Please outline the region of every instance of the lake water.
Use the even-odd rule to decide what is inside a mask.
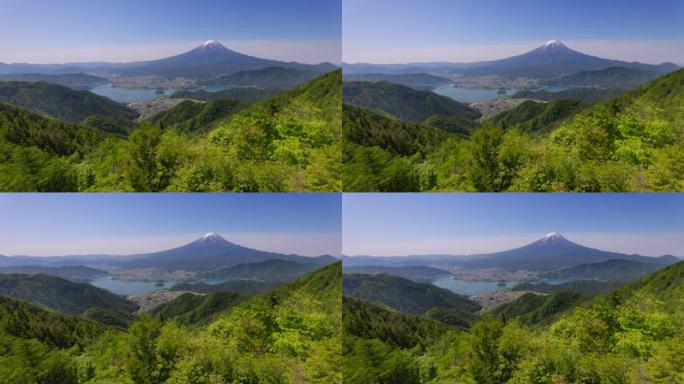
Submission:
[[[497,89],[474,89],[455,87],[451,84],[447,84],[434,89],[433,92],[446,96],[461,102],[481,102],[505,96],[510,96],[514,94],[519,90],[516,89],[506,89],[506,94],[500,94]]]
[[[522,282],[518,281],[507,281],[504,286],[499,286],[498,282],[478,281],[468,281],[455,279],[452,277],[445,277],[433,281],[432,284],[452,291],[459,294],[468,296],[493,292],[508,288],[512,288]],[[570,280],[558,278],[556,279],[543,279],[536,282],[543,282],[554,285],[561,284]]]
[[[498,286],[498,282],[478,281],[472,281],[458,280],[451,277],[445,277],[433,281],[432,284],[452,291],[462,295],[474,295],[492,292],[507,288],[511,288],[518,284],[518,281],[507,281],[505,286]]]
[[[470,103],[477,102],[481,102],[490,100],[505,96],[511,96],[516,93],[519,89],[506,89],[505,94],[500,94],[497,89],[474,89],[455,87],[451,84],[447,84],[434,89],[432,91],[438,94],[449,97],[457,101]],[[552,92],[557,92],[569,89],[567,86],[545,86],[536,89],[543,89]]]
[[[110,276],[94,279],[90,284],[100,288],[106,289],[114,293],[127,296],[132,295],[149,293],[164,288],[169,288],[177,282],[164,282],[163,286],[157,286],[155,282],[132,281],[126,281],[115,279]]]
[[[163,96],[169,96],[175,92],[175,89],[165,89],[163,94],[158,94],[156,90],[142,89],[129,89],[117,88],[110,84],[93,87],[90,92],[100,95],[121,103],[129,103],[145,101],[157,98]]]

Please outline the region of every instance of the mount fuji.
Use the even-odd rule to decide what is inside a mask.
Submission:
[[[363,256],[343,256],[343,263],[347,266],[372,265],[399,266],[431,265],[458,266],[468,268],[490,268],[494,267],[511,270],[522,270],[549,271],[583,264],[603,262],[616,259],[633,261],[664,266],[680,261],[677,257],[669,255],[657,257],[652,257],[635,254],[626,254],[595,249],[572,242],[559,233],[552,232],[531,243],[521,247],[500,252],[462,256],[452,255],[418,255],[385,257]]]
[[[473,68],[464,69],[464,74],[471,75],[491,75],[496,74],[511,77],[546,78],[551,78],[583,71],[599,70],[611,67],[622,67],[664,73],[678,69],[677,65],[670,63],[655,65],[607,59],[589,55],[569,48],[558,40],[551,40],[543,45],[527,53],[495,61],[483,62]]]
[[[488,254],[474,255],[471,260],[465,261],[464,266],[472,268],[493,267],[508,269],[549,270],[573,266],[581,264],[602,262],[614,259],[628,260],[646,263],[653,263],[666,265],[678,261],[676,258],[667,256],[659,257],[648,257],[635,254],[631,255],[595,249],[574,243],[558,233],[553,232],[532,243],[521,247],[506,251]]]
[[[201,45],[189,51],[178,55],[156,60],[129,64],[126,68],[121,70],[122,74],[128,76],[157,75],[168,77],[208,78],[243,71],[264,69],[270,67],[280,67],[322,73],[330,71],[336,68],[333,64],[323,63],[315,65],[303,64],[295,62],[286,62],[260,58],[243,54],[229,49],[216,40],[209,40]]]
[[[210,232],[200,238],[180,247],[153,253],[127,256],[126,260],[113,264],[118,267],[127,268],[146,268],[155,267],[170,271],[178,270],[201,271],[207,271],[247,263],[255,263],[273,259],[292,261],[313,264],[326,265],[338,261],[333,256],[308,257],[291,254],[283,254],[248,248],[228,241],[215,232]]]

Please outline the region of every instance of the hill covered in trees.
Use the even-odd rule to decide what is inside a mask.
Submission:
[[[120,296],[114,294],[106,290],[83,283],[76,283],[57,277],[39,274],[35,275],[15,274],[1,274],[0,279],[0,294],[42,305],[66,314],[79,314],[92,307],[108,309],[118,309],[130,312],[138,309],[137,305]]]
[[[346,191],[613,191],[680,191],[684,189],[684,130],[684,70],[678,70],[607,101],[597,103],[572,114],[554,125],[554,129],[528,133],[519,127],[505,128],[495,122],[485,122],[466,137],[446,133],[437,139],[431,128],[420,124],[413,125],[386,117],[371,111],[345,106],[343,124],[346,140],[354,145],[345,145],[343,159]],[[411,137],[422,140],[408,140],[410,151],[399,152],[389,145],[398,146],[390,141],[367,140],[378,136],[374,133],[385,131],[387,126],[393,126],[392,135],[397,135],[410,127]],[[530,126],[543,125],[544,120],[535,115]],[[550,121],[561,115],[554,113],[547,116]]]
[[[273,98],[239,108],[234,101],[219,101],[202,104],[185,104],[149,122],[144,122],[131,130],[120,122],[98,119],[84,125],[70,124],[47,118],[37,113],[0,104],[0,145],[3,150],[0,156],[0,190],[5,191],[331,191],[341,191],[340,159],[341,155],[341,70],[321,76]]]
[[[89,116],[94,115],[120,117],[130,120],[139,116],[136,112],[122,104],[113,101],[105,97],[99,96],[87,91],[76,91],[60,85],[43,82],[0,82],[0,103],[5,103],[42,112],[58,119],[73,123],[79,123]]]
[[[343,294],[365,300],[380,303],[401,312],[414,315],[422,314],[432,308],[438,307],[455,309],[472,313],[482,309],[478,304],[463,296],[457,294],[449,290],[426,283],[418,283],[400,277],[383,274],[375,275],[353,274],[345,274],[343,281]]]
[[[459,382],[492,383],[609,382],[635,383],[640,382],[677,382],[684,378],[682,364],[684,329],[684,261],[653,273],[609,293],[586,300],[575,294],[540,296],[529,294],[499,309],[497,316],[485,316],[476,322],[466,331],[450,328],[430,327],[430,320],[412,319],[414,327],[406,327],[406,320],[379,307],[373,313],[354,302],[345,302],[345,381],[351,383],[383,382],[402,383],[444,383]],[[396,333],[410,341],[399,345],[392,341]],[[419,333],[416,329],[431,330]]]
[[[383,112],[395,117],[411,122],[418,123],[434,115],[449,116],[457,116],[471,120],[478,119],[482,115],[476,110],[445,96],[428,91],[419,91],[402,85],[385,82],[343,82],[343,102],[354,104]]]
[[[106,326],[83,318],[58,314],[15,299],[0,297],[0,377],[8,384],[43,383],[74,384],[104,382],[131,383],[173,383],[268,382],[287,383],[310,382],[342,383],[341,365],[342,319],[341,286],[341,263],[335,263],[277,289],[238,303],[231,302],[235,294],[220,294],[203,296],[203,303],[199,304],[185,298],[159,309],[158,315],[169,322],[145,315],[130,323],[107,312],[87,313],[88,318],[122,320],[125,326]],[[210,303],[228,304],[221,308]]]

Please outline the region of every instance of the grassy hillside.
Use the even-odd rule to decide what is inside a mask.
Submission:
[[[153,122],[143,122],[132,128],[118,119],[101,117],[87,119],[82,126],[60,122],[22,109],[0,104],[0,191],[128,191],[149,192],[172,191],[341,191],[341,74],[339,70],[324,75],[268,100],[253,104],[238,111],[234,101],[222,100],[199,105],[188,102],[160,116]],[[49,102],[50,97],[35,100]]]
[[[215,317],[210,319],[196,313],[211,323],[187,327],[175,321],[166,322],[144,315],[129,325],[125,332],[103,326],[88,320],[55,314],[25,303],[0,297],[0,373],[3,383],[16,384],[58,383],[63,384],[102,383],[311,383],[316,382],[343,383],[340,371],[342,326],[341,281],[341,263],[335,263],[273,291],[257,296],[223,311],[205,306],[194,307],[190,311],[210,309]],[[165,306],[161,311],[185,316],[193,304]],[[108,314],[88,312],[88,316],[101,319]],[[212,295],[217,298],[235,297],[228,295]]]
[[[610,280],[629,281],[634,280],[645,274],[653,272],[662,266],[658,264],[643,263],[627,260],[616,259],[598,263],[582,264],[552,272],[545,273],[542,277],[551,278],[576,279],[591,279]]]
[[[104,327],[94,322],[76,317],[59,314],[22,301],[0,295],[0,377],[3,383],[78,383],[78,366],[75,356],[86,346],[92,343],[105,331]]]
[[[244,296],[251,296],[255,294],[265,292],[273,289],[282,284],[282,281],[267,281],[245,280],[235,280],[217,284],[207,284],[202,282],[194,283],[180,283],[173,286],[170,290],[188,291],[200,293],[225,292],[234,292]]]
[[[169,128],[174,128],[182,132],[194,132],[200,130],[210,130],[214,123],[227,117],[239,110],[242,106],[238,101],[232,100],[223,100],[209,101],[205,103],[200,103],[187,100],[168,110],[159,113],[148,120],[152,125],[161,125],[164,129]]]
[[[211,85],[230,86],[246,86],[255,87],[263,89],[288,89],[315,78],[319,73],[312,71],[308,71],[290,68],[278,67],[269,67],[264,69],[249,71],[241,71],[209,81]]]
[[[75,283],[56,277],[38,274],[37,275],[6,274],[8,275],[0,275],[0,294],[42,305],[66,314],[79,314],[93,307],[108,309],[118,309],[131,312],[137,309],[137,305],[120,296],[114,294],[106,290],[82,283]]]
[[[647,71],[633,68],[619,67],[611,67],[600,70],[590,71],[584,71],[568,75],[562,76],[556,79],[550,80],[544,83],[552,85],[577,86],[590,86],[605,88],[614,88],[629,89],[658,77],[660,73],[653,71]]]
[[[491,314],[500,316],[507,320],[516,320],[526,325],[535,325],[549,323],[557,317],[557,315],[564,312],[580,303],[584,298],[581,294],[569,292],[562,292],[549,295],[542,295],[531,293],[527,293],[515,300],[494,309]]]
[[[190,293],[185,293],[170,302],[159,305],[152,310],[151,314],[158,317],[163,321],[168,321],[172,320],[185,325],[190,325],[198,323],[208,323],[216,313],[222,312],[236,304],[239,296],[237,293],[229,292],[218,292],[205,295],[198,295]]]
[[[641,278],[610,293],[582,301],[579,295],[565,294],[547,296],[525,295],[516,301],[498,309],[499,317],[485,317],[473,324],[467,332],[445,332],[418,348],[391,348],[371,337],[345,340],[345,373],[370,366],[365,377],[350,376],[349,383],[378,382],[424,383],[591,383],[662,383],[681,382],[684,377],[683,359],[684,349],[684,261]],[[359,316],[355,327],[363,329],[376,321],[369,316]],[[396,319],[385,327],[401,323]],[[542,324],[530,327],[524,324]]]
[[[201,101],[226,100],[226,99],[239,101],[243,103],[251,103],[268,99],[282,92],[282,90],[276,89],[263,89],[252,87],[237,87],[235,88],[230,88],[220,91],[214,92],[210,92],[202,89],[193,91],[189,90],[184,90],[178,91],[171,95],[172,98],[184,98]]]
[[[512,97],[515,98],[526,98],[547,101],[572,100],[587,103],[593,103],[611,99],[624,92],[624,90],[618,89],[606,89],[590,87],[580,87],[576,88],[571,88],[563,91],[553,92],[545,90],[524,90],[516,92]]]
[[[400,312],[416,315],[423,314],[428,310],[435,307],[459,309],[468,312],[476,312],[481,308],[478,304],[461,295],[456,294],[449,290],[425,283],[416,283],[410,280],[399,277],[381,274],[377,275],[345,274],[343,284],[343,294],[364,300],[383,304]]]
[[[313,271],[319,268],[321,265],[296,262],[277,259],[273,259],[257,263],[241,264],[202,274],[206,278],[223,278],[246,279],[254,279],[262,281],[288,281],[293,280],[302,275]]]
[[[120,117],[132,120],[138,116],[136,112],[124,105],[86,91],[76,91],[60,85],[41,82],[34,83],[24,82],[0,82],[0,103],[6,103],[43,112],[54,117],[68,122],[77,123],[92,115]]]
[[[541,103],[530,100],[528,100],[514,108],[503,112],[495,116],[491,119],[494,123],[500,125],[506,129],[517,128],[525,132],[536,132],[548,129],[558,122],[580,111],[584,106],[579,101],[565,100],[554,101],[547,103]]]
[[[538,283],[523,283],[516,285],[513,289],[517,290],[538,292],[541,293],[549,293],[572,292],[587,295],[594,295],[611,291],[618,287],[622,286],[626,282],[617,280],[608,281],[589,279],[578,279],[559,284],[549,284],[544,282]]]
[[[410,152],[404,154],[392,153],[355,139],[369,137],[382,126],[379,118],[356,119],[357,111],[345,107],[344,123],[345,133],[352,132],[351,141],[359,145],[344,146],[345,191],[517,191],[555,192],[568,191],[603,192],[618,191],[684,191],[684,70],[679,70],[621,94],[616,98],[587,107],[555,124],[551,130],[540,132],[525,132],[521,127],[503,128],[501,123],[485,122],[465,139],[452,134],[442,138],[437,144],[413,141]],[[533,118],[526,129],[539,127],[565,114],[563,107],[539,120]],[[518,110],[508,114],[516,124],[530,117]],[[407,124],[397,120],[392,126],[401,127]],[[551,104],[556,107],[571,104],[565,103]],[[528,102],[523,108],[534,105]],[[416,132],[426,132],[416,127]]]
[[[418,91],[405,86],[384,82],[373,83],[369,82],[345,82],[342,89],[344,102],[354,104],[383,112],[393,116],[410,122],[419,123],[434,115],[451,116],[457,116],[471,120],[477,119],[481,116],[480,112],[471,108],[448,97],[439,95],[429,91]]]

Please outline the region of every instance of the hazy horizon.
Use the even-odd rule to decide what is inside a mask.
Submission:
[[[646,256],[661,256],[667,254],[684,257],[684,196],[656,194],[479,194],[421,194],[376,196],[369,194],[343,195],[342,255],[395,256],[447,254],[452,255],[467,255],[503,251],[526,245],[541,238],[548,232],[558,232],[572,242],[598,249],[629,254],[636,253]]]
[[[119,63],[154,60],[180,54],[213,39],[222,42],[227,48],[249,55],[270,59],[315,64],[323,62],[341,63],[341,5],[339,1],[293,0],[286,3],[275,0],[225,1],[213,0],[191,3],[178,0],[137,2],[133,0],[93,4],[85,0],[72,0],[68,2],[56,2],[44,0],[5,0],[0,8],[0,34],[13,37],[0,41],[0,63],[57,64],[87,62],[110,62]]]
[[[94,195],[52,194],[38,198],[33,194],[2,194],[0,198],[0,207],[5,219],[0,225],[0,256],[127,255],[160,251],[184,245],[199,238],[208,232],[216,232],[229,241],[240,245],[265,251],[306,256],[332,255],[337,256],[341,253],[340,214],[341,198],[333,194],[300,195],[296,194],[274,194],[269,196],[233,194],[200,195],[186,194],[169,195],[151,194],[132,195],[126,194],[101,194]]]
[[[640,0],[622,4],[616,9],[614,2],[605,0],[568,2],[531,0],[508,2],[497,0],[472,1],[468,0],[452,1],[438,0],[418,4],[409,0],[379,0],[372,2],[357,0],[344,0],[342,9],[343,21],[343,62],[386,64],[421,62],[445,62],[464,63],[500,59],[525,53],[551,40],[559,40],[572,49],[602,58],[657,64],[664,62],[684,63],[684,4],[675,0],[662,1],[656,8],[651,2]]]

